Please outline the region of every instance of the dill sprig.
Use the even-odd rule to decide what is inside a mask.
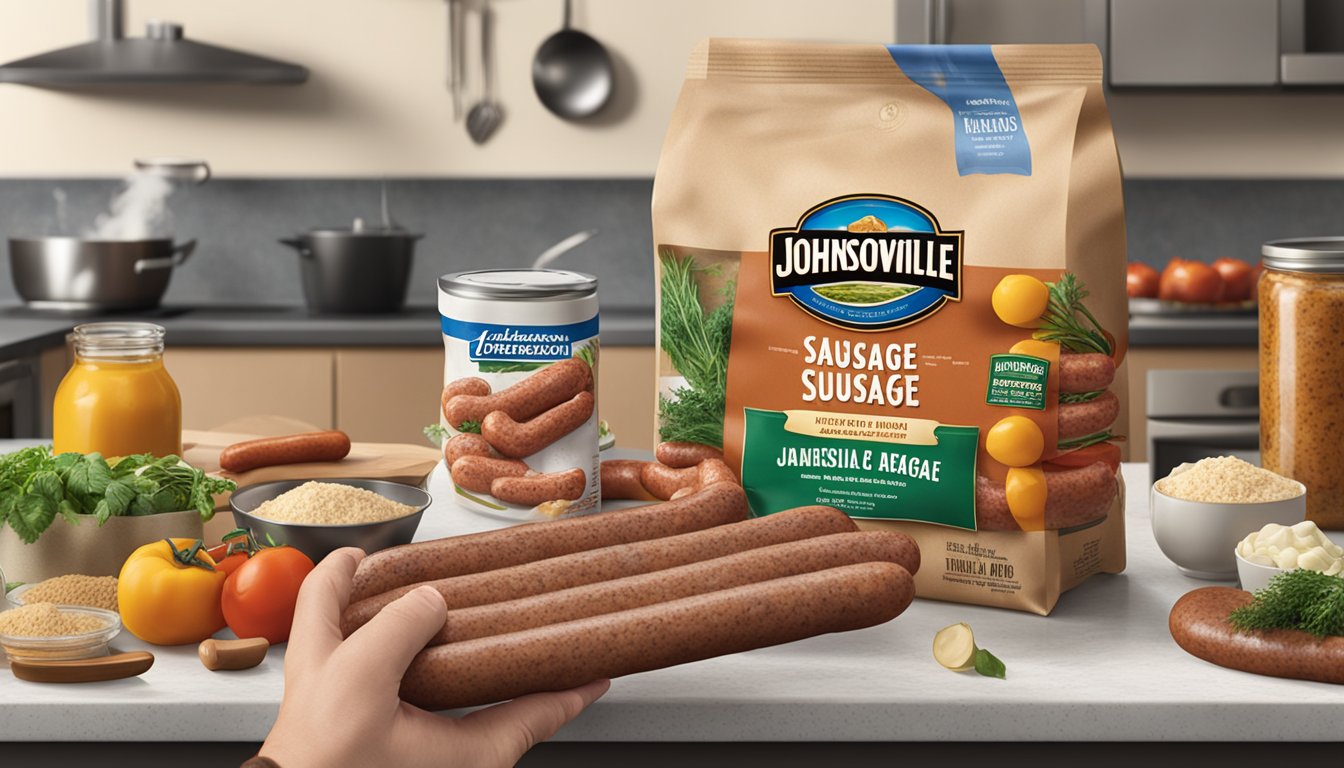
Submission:
[[[1113,354],[1113,349],[1100,324],[1082,302],[1089,294],[1073,273],[1065,272],[1055,283],[1047,283],[1049,294],[1048,304],[1039,330],[1033,334],[1036,339],[1058,342],[1063,348],[1079,353],[1098,352],[1109,356]]]
[[[704,310],[695,273],[706,269],[697,266],[693,256],[681,258],[666,250],[659,254],[662,270],[660,285],[660,336],[662,349],[667,352],[675,368],[686,379],[688,386],[673,391],[674,398],[659,397],[659,430],[661,439],[667,441],[690,441],[718,447],[722,445],[728,359],[734,307],[734,283],[730,281],[723,289],[723,303],[708,313]]]
[[[1098,390],[1094,391],[1077,393],[1064,393],[1059,396],[1059,400],[1061,404],[1075,404],[1089,402],[1101,396],[1107,390]]]
[[[1079,449],[1106,442],[1119,440],[1122,439],[1112,434],[1109,429],[1096,433],[1066,440],[1060,440],[1057,444],[1059,449],[1065,451]]]
[[[1284,629],[1305,631],[1319,638],[1334,635],[1344,635],[1344,578],[1305,569],[1299,569],[1276,575],[1265,588],[1256,593],[1252,602],[1233,611],[1228,619],[1237,630],[1246,631]]]

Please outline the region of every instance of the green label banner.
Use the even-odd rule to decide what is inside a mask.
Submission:
[[[986,400],[987,404],[1028,409],[1041,410],[1045,408],[1048,377],[1050,363],[1046,359],[1028,355],[1010,354],[991,355],[988,390]]]
[[[805,411],[783,412],[746,408],[742,476],[752,510],[759,516],[799,506],[818,504],[836,507],[857,518],[921,521],[975,530],[974,494],[978,428],[942,425],[921,419]]]

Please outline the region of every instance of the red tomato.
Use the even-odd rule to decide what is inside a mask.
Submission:
[[[1157,298],[1159,286],[1159,273],[1149,265],[1141,263],[1132,262],[1127,265],[1127,296],[1138,298]]]
[[[248,559],[246,552],[237,552],[232,555],[227,555],[228,543],[223,543],[207,550],[207,552],[215,563],[216,570],[224,572],[226,575],[230,574]]]
[[[304,579],[314,567],[313,562],[299,550],[286,546],[263,548],[229,575],[225,583],[221,603],[224,616],[229,626],[239,638],[265,637],[271,644],[284,643],[289,635],[299,590]]]
[[[1108,442],[1104,442],[1065,453],[1055,457],[1043,463],[1044,471],[1060,471],[1088,466],[1099,461],[1107,463],[1113,471],[1118,471],[1121,455],[1119,446]]]
[[[1241,260],[1227,257],[1221,257],[1214,262],[1212,266],[1222,277],[1225,287],[1223,301],[1240,302],[1250,299],[1254,294],[1254,288],[1258,273],[1256,269],[1246,262]]]
[[[1221,275],[1209,265],[1196,261],[1173,258],[1160,275],[1159,284],[1159,299],[1192,303],[1216,303],[1223,300],[1224,286]]]

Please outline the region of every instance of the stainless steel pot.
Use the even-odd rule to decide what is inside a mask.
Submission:
[[[9,238],[10,265],[16,291],[23,300],[35,308],[66,310],[142,310],[156,307],[167,289],[172,270],[186,261],[196,246],[195,239],[176,245],[169,239],[114,241],[91,240],[72,237]]]
[[[315,229],[294,238],[283,238],[278,241],[299,252],[304,296],[310,310],[317,313],[346,314],[396,313],[403,306],[409,283],[415,241],[423,237],[395,227],[367,228],[357,219],[351,228]]]

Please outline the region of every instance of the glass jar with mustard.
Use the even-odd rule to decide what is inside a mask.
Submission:
[[[1307,518],[1323,529],[1344,529],[1344,237],[1277,240],[1268,242],[1262,248],[1264,270],[1259,281],[1260,447],[1263,467],[1301,482],[1307,487]]]
[[[53,452],[100,453],[106,457],[148,453],[158,456],[181,455],[181,399],[176,384],[163,365],[164,328],[151,323],[113,322],[81,324],[73,329],[74,363],[57,388],[53,409]]]

